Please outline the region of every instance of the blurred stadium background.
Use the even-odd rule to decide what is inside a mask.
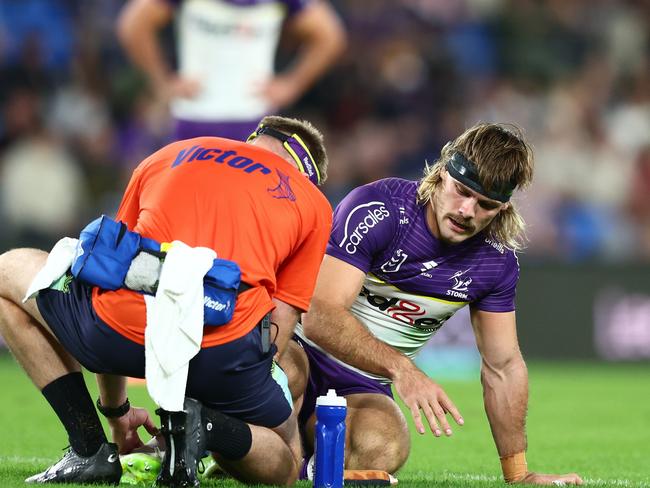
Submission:
[[[312,119],[324,131],[333,164],[324,191],[334,205],[354,186],[387,176],[419,177],[425,160],[433,160],[444,143],[478,120],[513,122],[524,128],[536,151],[536,175],[533,187],[517,201],[529,224],[529,247],[521,257],[522,274],[518,297],[521,341],[527,357],[600,358],[610,360],[647,360],[650,356],[650,59],[650,3],[646,0],[333,0],[348,30],[350,45],[339,63],[286,114]],[[0,0],[0,251],[17,246],[35,246],[47,249],[62,235],[76,235],[83,224],[100,213],[113,213],[131,170],[142,158],[169,141],[170,126],[166,108],[155,102],[142,78],[127,61],[114,35],[114,23],[123,0]],[[425,366],[463,373],[464,365],[477,361],[465,316],[444,329],[422,359]],[[288,38],[281,46],[277,64],[285,62],[293,46]],[[173,61],[173,29],[166,33]],[[434,365],[426,359],[431,354],[438,355]],[[459,366],[449,369],[442,357]]]
[[[650,479],[647,464],[648,428],[648,361],[650,357],[650,1],[641,0],[331,0],[346,25],[350,45],[339,63],[286,114],[310,119],[324,131],[332,163],[324,191],[334,206],[354,186],[387,176],[419,177],[425,160],[434,160],[443,144],[477,121],[513,122],[524,128],[536,151],[536,177],[532,188],[516,200],[529,224],[529,246],[520,258],[522,272],[518,295],[519,334],[524,354],[533,364],[531,371],[536,402],[531,409],[531,439],[537,437],[537,460],[547,452],[547,470],[590,470],[592,478],[618,472],[617,478]],[[21,245],[48,249],[63,235],[76,235],[84,224],[101,213],[113,214],[132,168],[143,158],[169,141],[170,122],[165,108],[154,101],[142,77],[129,65],[114,35],[114,23],[124,0],[0,0],[0,252]],[[422,352],[419,365],[432,375],[451,382],[453,397],[463,390],[452,379],[477,378],[478,360],[466,310],[451,320]],[[493,449],[485,423],[481,441],[470,435],[457,450],[436,454],[451,471],[463,472],[470,449],[480,461],[470,472],[488,467],[497,475],[496,458],[483,454]],[[17,370],[8,358],[0,357],[0,375],[5,374],[9,401],[36,403],[42,416],[49,415],[37,392],[24,393],[28,379],[13,387]],[[55,455],[48,443],[24,450],[21,422],[9,416],[6,455]],[[291,39],[282,42],[277,64],[286,63],[292,48]],[[460,402],[480,410],[478,381],[471,383],[472,401]],[[429,458],[414,458],[410,471],[428,469]],[[586,360],[586,369],[564,367],[566,360]],[[606,366],[605,361],[645,363],[632,366]],[[567,451],[557,450],[559,445],[549,432],[562,436]],[[36,467],[20,468],[16,483]],[[172,59],[172,29],[165,33]],[[593,417],[583,416],[585,404],[591,407]],[[580,424],[582,436],[570,437]]]

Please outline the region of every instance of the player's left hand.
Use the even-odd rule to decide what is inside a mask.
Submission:
[[[148,433],[153,436],[158,434],[159,430],[154,423],[146,409],[132,406],[126,414],[121,417],[115,418],[109,418],[108,421],[111,431],[113,440],[118,446],[120,454],[126,454],[144,445],[138,434],[137,429],[142,425]]]
[[[542,485],[560,486],[571,485],[583,485],[583,480],[577,473],[572,473],[560,475],[548,474],[542,474],[530,472],[520,480],[515,483]]]
[[[267,82],[259,86],[258,90],[258,94],[266,100],[269,106],[272,111],[277,111],[290,105],[297,100],[302,93],[302,89],[294,79],[288,76],[279,75],[274,77]]]

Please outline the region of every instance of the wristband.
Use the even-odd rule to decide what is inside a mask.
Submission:
[[[96,402],[97,408],[102,415],[108,418],[116,418],[121,417],[127,413],[130,409],[130,404],[128,398],[126,400],[123,404],[117,407],[109,407],[103,406],[100,402],[100,398],[98,398]]]
[[[525,452],[520,452],[507,456],[502,456],[500,460],[505,481],[508,483],[517,482],[524,478],[528,472]]]

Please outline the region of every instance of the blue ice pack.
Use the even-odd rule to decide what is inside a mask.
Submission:
[[[117,222],[103,215],[90,223],[81,231],[75,256],[72,264],[71,271],[74,277],[82,281],[106,290],[116,290],[123,287],[124,280],[132,260],[141,249],[142,237],[138,234],[128,230],[126,224]]]
[[[213,261],[213,265],[204,277],[204,321],[205,325],[216,326],[225,324],[231,320],[233,314],[241,280],[241,272],[239,266],[235,262],[218,258]]]
[[[106,290],[115,290],[126,287],[124,282],[132,261],[140,251],[149,252],[164,258],[160,243],[129,230],[124,223],[115,221],[104,215],[88,224],[81,232],[77,249],[71,268],[74,277],[90,285]],[[241,272],[237,262],[221,259],[215,259],[212,266],[204,277],[204,324],[214,326],[224,325],[232,319],[241,282]]]

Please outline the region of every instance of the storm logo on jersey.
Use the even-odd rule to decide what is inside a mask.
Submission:
[[[454,285],[452,286],[450,290],[447,290],[447,295],[452,296],[456,298],[467,299],[468,297],[467,293],[469,285],[472,283],[473,279],[465,276],[469,269],[463,271],[458,271],[452,275],[449,279],[454,281]]]

